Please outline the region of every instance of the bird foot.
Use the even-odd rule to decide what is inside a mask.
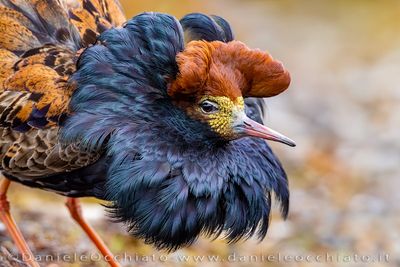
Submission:
[[[7,213],[9,213],[10,209],[10,204],[8,200],[7,201],[7,197],[4,193],[4,195],[0,195],[0,212]]]
[[[7,198],[7,191],[10,184],[10,180],[4,179],[0,181],[0,219],[5,226],[10,236],[15,243],[22,256],[24,261],[31,267],[40,267],[38,263],[35,260],[35,258],[27,243],[24,238],[15,221],[10,213],[10,204]]]
[[[80,204],[76,199],[72,198],[68,198],[65,205],[66,205],[72,218],[76,221],[79,221],[83,219],[82,210],[82,208]]]
[[[102,254],[106,262],[112,267],[120,267],[120,265],[115,258],[111,252],[105,244],[100,237],[94,230],[86,221],[83,216],[82,212],[82,208],[78,199],[72,198],[67,198],[66,205],[69,211],[71,216],[80,226],[88,236],[94,244]]]

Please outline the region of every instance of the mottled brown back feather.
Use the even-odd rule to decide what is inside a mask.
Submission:
[[[79,151],[77,144],[66,146],[58,142],[58,132],[62,121],[68,113],[68,106],[70,98],[75,88],[69,81],[70,76],[76,71],[76,63],[82,50],[95,42],[99,34],[111,27],[121,26],[125,19],[117,0],[0,0],[0,165],[0,170],[16,177],[30,178],[47,176],[57,173],[73,170],[87,165],[98,159],[101,151]]]

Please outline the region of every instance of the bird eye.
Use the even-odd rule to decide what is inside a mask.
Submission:
[[[210,100],[206,100],[200,103],[200,107],[203,112],[207,114],[211,114],[217,112],[218,110],[218,104],[214,102],[208,101]]]

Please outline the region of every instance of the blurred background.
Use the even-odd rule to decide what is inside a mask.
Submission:
[[[156,251],[151,247],[127,236],[122,227],[108,222],[102,207],[93,200],[85,201],[84,212],[116,254],[126,253],[134,258],[126,266],[333,266],[365,266],[369,263],[375,266],[400,266],[400,164],[400,1],[344,0],[329,1],[309,0],[305,1],[289,0],[272,1],[262,0],[187,0],[149,1],[121,0],[128,18],[143,11],[158,11],[173,14],[179,18],[190,12],[200,12],[221,15],[231,23],[237,38],[252,47],[267,50],[277,59],[281,60],[292,74],[292,84],[287,92],[275,98],[267,99],[268,113],[266,124],[297,141],[297,147],[293,149],[282,145],[271,144],[288,172],[291,191],[291,205],[289,219],[282,221],[276,207],[267,238],[260,243],[254,240],[228,245],[223,241],[202,239],[191,247],[171,254]],[[68,216],[61,197],[13,185],[10,196],[14,202],[13,211],[23,231],[38,254],[88,254],[96,251],[79,229]],[[304,256],[323,255],[322,264],[314,261],[278,259],[279,255]],[[94,260],[84,263],[71,263],[53,262],[58,266],[106,266]],[[12,252],[16,252],[0,224],[0,243]],[[275,255],[275,260],[260,260],[269,255]],[[158,260],[160,256],[169,258],[163,264]],[[356,255],[370,257],[356,260]],[[203,260],[191,256],[206,256]],[[212,260],[210,254],[221,258]]]

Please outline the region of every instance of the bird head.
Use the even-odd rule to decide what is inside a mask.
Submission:
[[[218,41],[209,42],[205,41],[191,41],[183,51],[177,55],[177,61],[179,68],[179,73],[176,79],[169,84],[168,93],[174,104],[184,110],[189,117],[207,124],[217,135],[227,140],[233,140],[243,137],[257,137],[283,143],[291,146],[295,146],[294,142],[285,136],[249,118],[245,112],[244,97],[269,97],[277,95],[287,89],[290,83],[290,75],[280,62],[276,61],[267,53],[260,50],[251,50],[244,44],[238,41],[226,43]]]

